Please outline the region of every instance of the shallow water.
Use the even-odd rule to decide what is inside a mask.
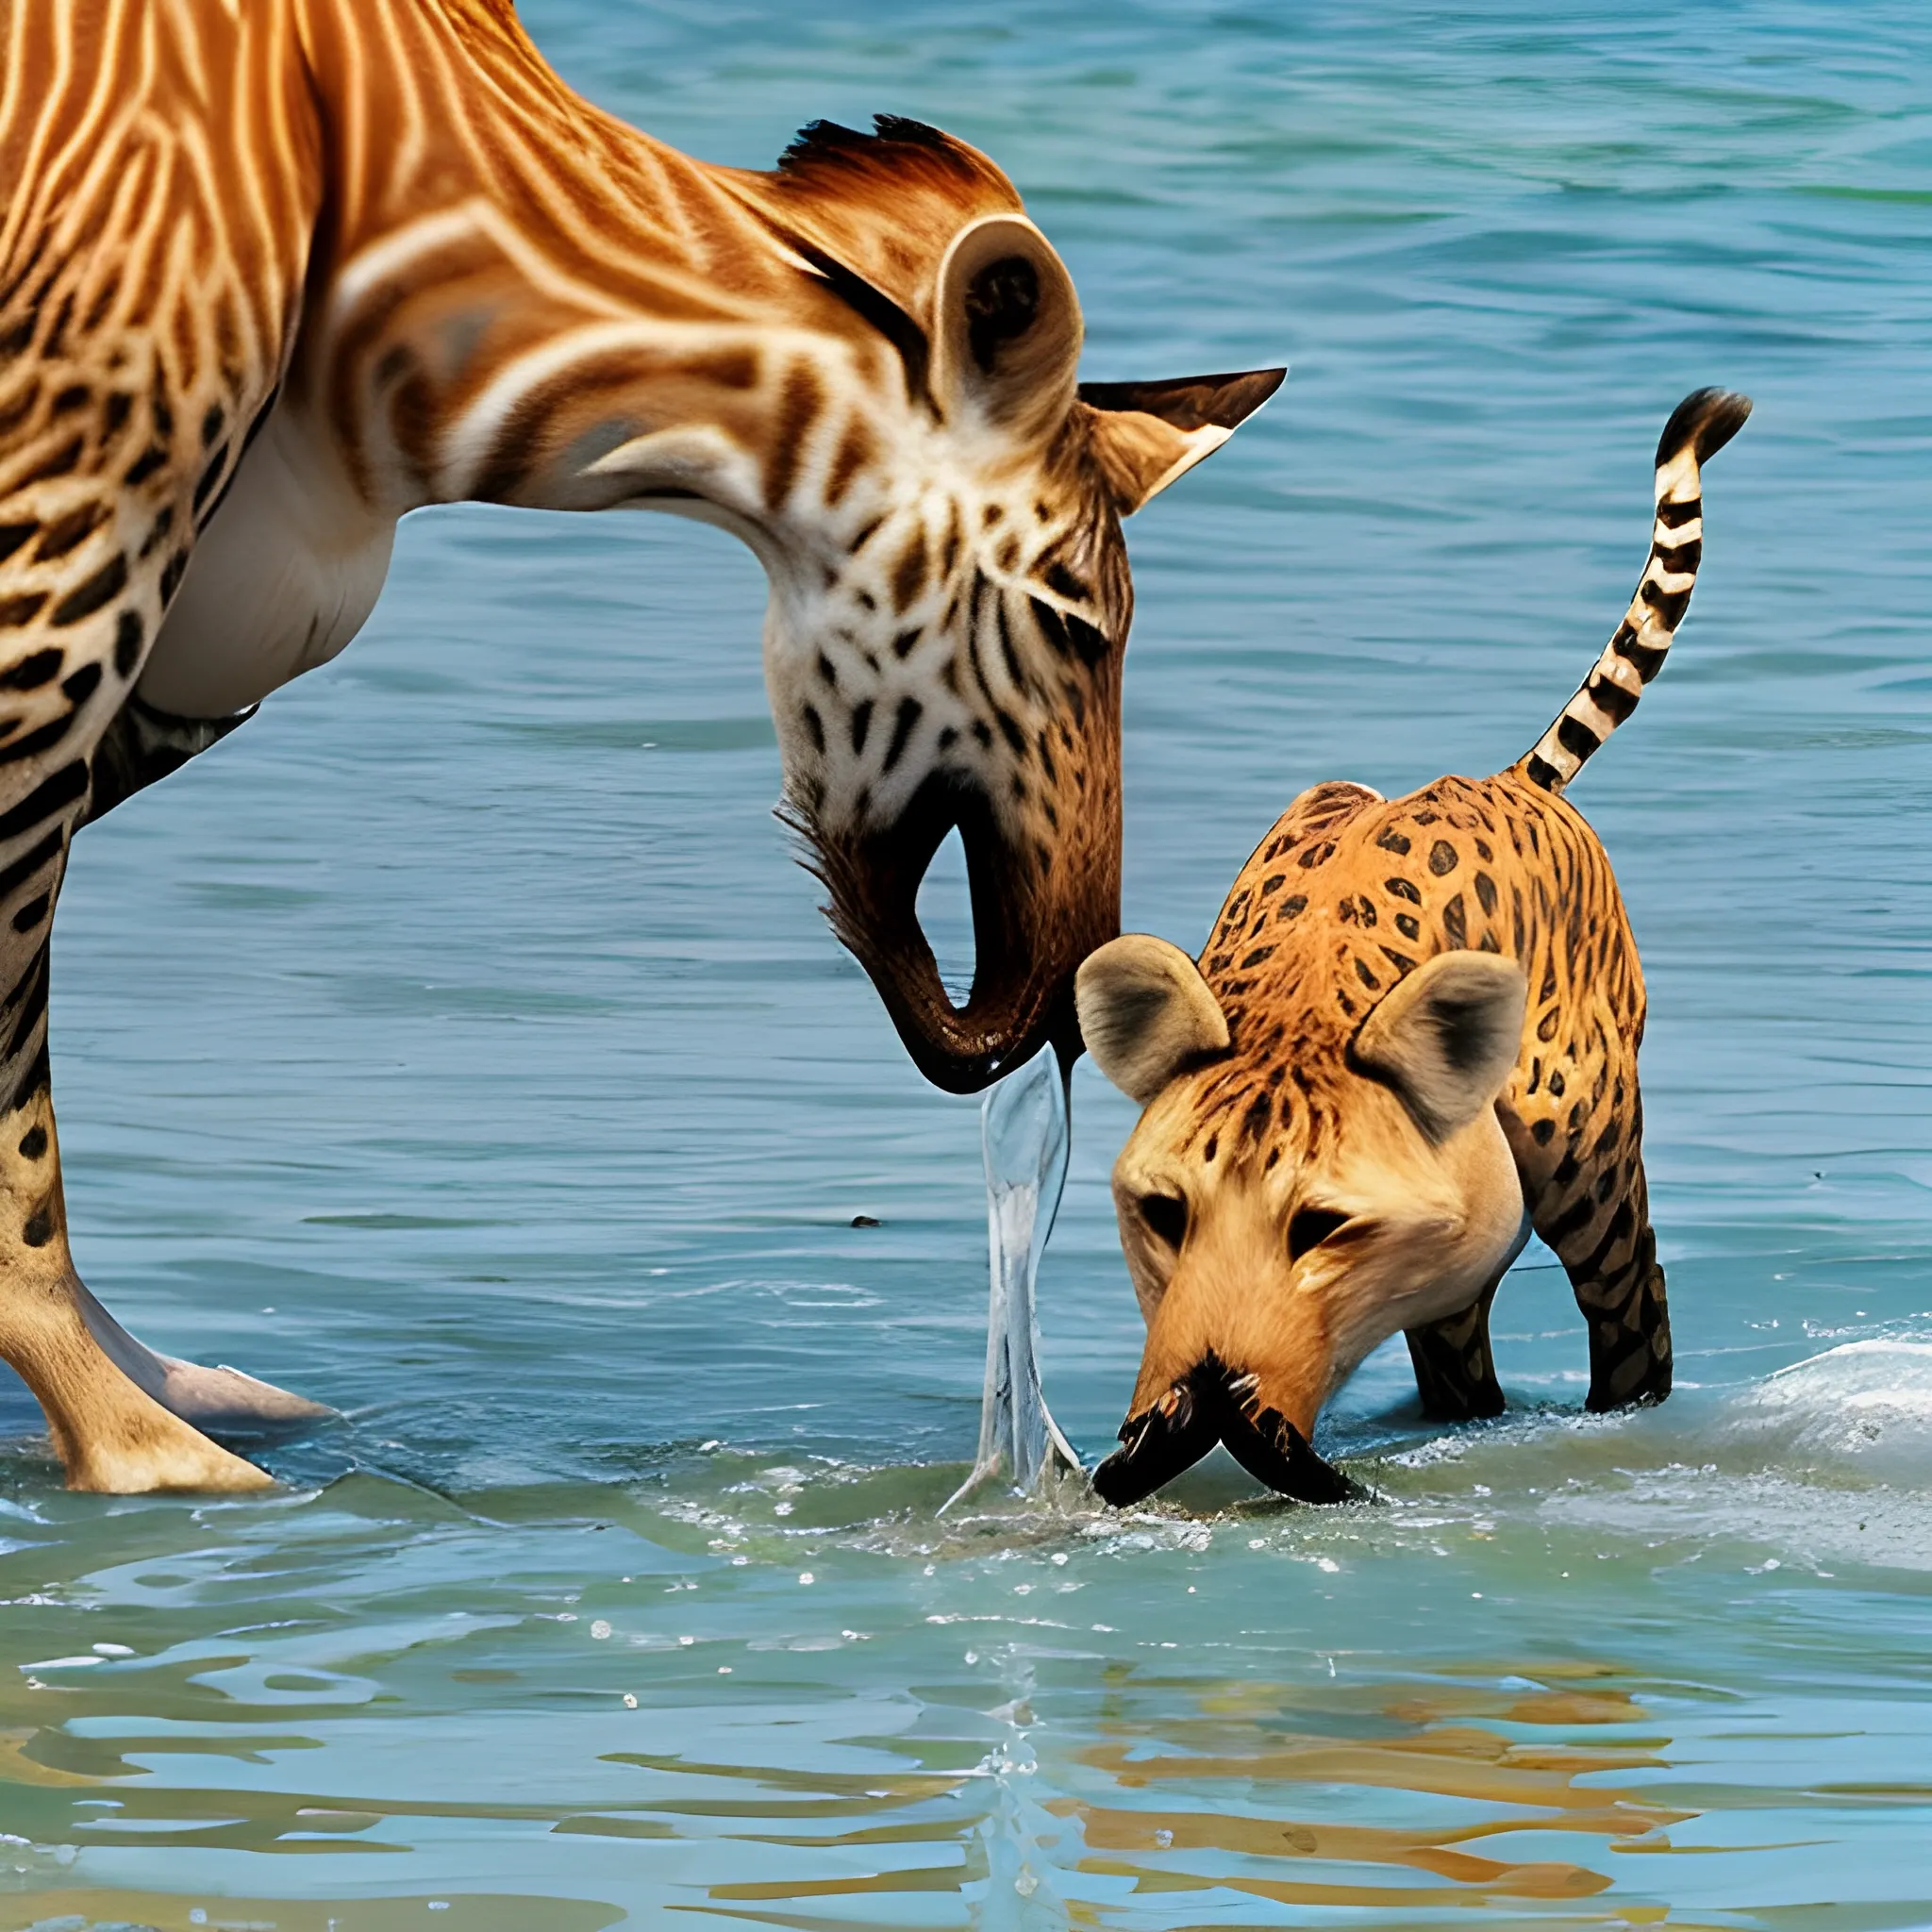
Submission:
[[[1708,562],[1668,675],[1575,791],[1618,858],[1652,985],[1646,1118],[1681,1392],[1655,1414],[1583,1419],[1584,1337],[1547,1254],[1527,1255],[1497,1307],[1506,1420],[1445,1434],[1418,1423],[1399,1350],[1367,1365],[1324,1438],[1385,1500],[1326,1514],[1262,1503],[1220,1457],[1133,1518],[987,1508],[935,1521],[974,1449],[987,1280],[976,1108],[924,1090],[787,858],[757,662],[758,574],[715,534],[646,519],[548,520],[466,508],[411,520],[369,633],[220,749],[81,841],[58,944],[56,1060],[77,1251],[90,1281],[147,1341],[265,1374],[341,1407],[347,1423],[275,1457],[286,1494],[220,1507],[64,1496],[18,1393],[0,1391],[0,1924],[589,1930],[681,1913],[746,1927],[1722,1924],[1790,1932],[1932,1925],[1932,25],[1916,5],[1351,7],[525,4],[539,42],[592,94],[697,153],[758,163],[809,116],[921,113],[988,145],[1074,264],[1098,377],[1293,362],[1269,411],[1131,530],[1141,602],[1128,675],[1128,921],[1196,943],[1242,857],[1294,791],[1332,775],[1395,790],[1514,757],[1544,725],[1615,622],[1643,556],[1651,444],[1670,405],[1706,381],[1746,389],[1758,413],[1707,474]],[[1090,1458],[1111,1441],[1139,1348],[1105,1184],[1130,1111],[1080,1067],[1071,1183],[1040,1284],[1049,1400]]]

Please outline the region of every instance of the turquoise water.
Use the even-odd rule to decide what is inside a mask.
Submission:
[[[1665,679],[1576,790],[1618,859],[1650,974],[1649,1161],[1676,1324],[1680,1392],[1658,1413],[1585,1420],[1583,1333],[1547,1254],[1526,1255],[1497,1309],[1507,1419],[1448,1433],[1420,1424],[1400,1353],[1374,1358],[1337,1407],[1328,1446],[1384,1492],[1380,1507],[1318,1514],[1259,1500],[1219,1457],[1132,1519],[1000,1509],[935,1523],[975,1444],[986,1275],[975,1108],[923,1089],[787,857],[758,674],[756,568],[716,534],[669,523],[448,511],[410,520],[368,634],[210,756],[82,839],[58,941],[55,1059],[77,1255],[92,1286],[151,1343],[246,1367],[342,1407],[346,1424],[276,1456],[284,1494],[233,1505],[65,1496],[17,1389],[0,1401],[0,1924],[500,1932],[703,1922],[734,1926],[1713,1925],[1799,1932],[1932,1925],[1932,19],[1914,4],[1357,6],[525,4],[538,42],[591,94],[699,154],[762,163],[812,115],[923,114],[988,146],[1069,258],[1086,301],[1095,377],[1293,362],[1264,416],[1131,529],[1141,602],[1127,676],[1127,919],[1193,945],[1255,838],[1308,781],[1348,775],[1391,791],[1512,758],[1547,722],[1620,612],[1644,552],[1651,444],[1670,405],[1707,381],[1751,391],[1758,413],[1710,471],[1705,579]],[[1105,1183],[1130,1113],[1084,1065],[1075,1081],[1073,1180],[1041,1282],[1050,1400],[1090,1457],[1109,1444],[1140,1350]]]

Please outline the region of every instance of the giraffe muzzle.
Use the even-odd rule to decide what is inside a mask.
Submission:
[[[1370,1499],[1370,1492],[1319,1455],[1291,1419],[1255,1403],[1253,1377],[1237,1374],[1210,1353],[1149,1407],[1126,1420],[1119,1433],[1123,1446],[1101,1463],[1091,1477],[1096,1491],[1110,1507],[1124,1507],[1142,1501],[1207,1456],[1217,1443],[1222,1443],[1247,1473],[1275,1491],[1304,1503],[1324,1505]]]
[[[1118,867],[1100,866],[1085,876],[1071,863],[1043,864],[1038,853],[1011,840],[981,789],[948,773],[935,773],[923,784],[892,825],[846,840],[800,821],[813,850],[813,868],[831,892],[828,914],[838,935],[868,973],[912,1060],[930,1082],[951,1093],[974,1094],[1028,1060],[1051,1039],[1071,1058],[1080,1048],[1072,981],[1081,958],[1118,931]],[[965,853],[973,924],[975,970],[965,1005],[953,1004],[917,914],[918,891],[942,841],[956,828]]]

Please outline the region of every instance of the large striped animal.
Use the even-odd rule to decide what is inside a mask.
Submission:
[[[1652,547],[1634,599],[1601,658],[1545,736],[1514,766],[1482,782],[1449,776],[1392,803],[1356,783],[1320,784],[1295,800],[1237,878],[1198,965],[1167,942],[1135,934],[1104,946],[1079,969],[1077,1014],[1095,1062],[1145,1110],[1114,1170],[1119,1229],[1149,1335],[1120,1449],[1095,1474],[1100,1494],[1117,1505],[1141,1499],[1222,1441],[1253,1475],[1307,1501],[1338,1501],[1353,1487],[1308,1446],[1320,1407],[1374,1347],[1405,1331],[1425,1413],[1443,1420],[1495,1415],[1504,1406],[1488,1339],[1490,1303],[1532,1226],[1562,1260],[1589,1330],[1591,1410],[1666,1397],[1673,1370],[1664,1281],[1648,1216],[1638,1070],[1646,998],[1636,947],[1607,855],[1562,791],[1655,677],[1688,604],[1703,549],[1699,465],[1736,434],[1751,407],[1741,395],[1703,390],[1679,405],[1658,444]]]
[[[817,124],[766,174],[699,164],[585,105],[546,68],[503,0],[0,0],[0,1350],[40,1399],[71,1484],[98,1490],[251,1486],[266,1479],[192,1425],[269,1420],[305,1406],[244,1377],[157,1357],[118,1328],[77,1281],[69,1253],[45,1052],[49,925],[75,831],[219,738],[272,691],[342,649],[379,593],[400,514],[456,498],[577,509],[642,505],[723,525],[753,547],[771,579],[763,651],[790,812],[829,890],[836,929],[864,963],[916,1063],[941,1086],[972,1091],[1071,1027],[1071,974],[1085,953],[1118,931],[1120,674],[1132,598],[1119,521],[1224,440],[1278,382],[1280,371],[1159,384],[1076,385],[1083,324],[1070,276],[998,168],[926,125],[882,119],[874,137]],[[957,824],[971,870],[977,970],[964,1008],[949,1003],[913,908],[921,874]]]

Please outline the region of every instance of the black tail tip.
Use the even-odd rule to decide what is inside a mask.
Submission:
[[[1660,437],[1656,460],[1660,467],[1689,445],[1701,465],[1731,441],[1752,412],[1752,399],[1740,393],[1710,386],[1688,395],[1674,410]]]

